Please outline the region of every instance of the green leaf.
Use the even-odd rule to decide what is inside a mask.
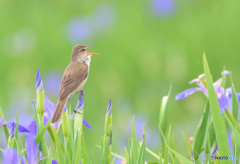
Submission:
[[[146,151],[154,157],[159,160],[160,158],[160,156],[159,156],[155,153],[146,147]]]
[[[169,161],[169,156],[170,154],[168,150],[168,147],[165,148],[164,160],[164,164],[167,164]],[[170,124],[169,128],[167,140],[167,145],[170,145],[171,135],[171,126]]]
[[[210,118],[208,121],[207,133],[205,145],[205,151],[204,149],[205,153],[206,161],[210,161],[211,151],[211,149],[213,145],[216,140],[214,128],[213,123],[211,117]]]
[[[195,136],[194,134],[193,150],[194,158],[196,161],[201,153],[205,137],[208,121],[209,112],[210,110],[209,102],[208,100],[205,108],[204,113],[196,129]]]
[[[43,115],[44,111],[45,97],[44,88],[43,90],[39,92],[39,90],[36,90],[36,93],[37,105],[36,109],[38,114],[41,115]]]
[[[164,160],[162,158],[161,153],[159,153],[159,157],[158,164],[163,164]]]
[[[82,147],[82,143],[80,142],[82,142],[81,137],[82,139],[82,131],[79,131],[79,132],[76,138],[77,138],[77,144],[76,142],[77,147],[76,152],[77,155],[75,157],[75,164],[79,164],[81,162],[82,152],[81,151]]]
[[[236,138],[235,141],[236,142],[240,145],[240,133],[238,129],[237,128],[237,124],[235,124],[233,123],[235,120],[232,122],[231,120],[231,116],[232,118],[233,119],[234,119],[230,112],[228,108],[227,108],[223,114],[229,125],[233,133],[235,133]]]
[[[144,128],[144,136],[142,142],[141,141],[140,146],[138,158],[138,162],[136,163],[140,164],[144,164],[145,160],[145,143],[146,137],[145,126]]]
[[[172,133],[170,147],[174,150],[175,150],[174,139],[174,133]],[[173,163],[176,163],[176,159],[175,154],[172,154],[173,158]]]
[[[111,101],[110,99],[108,106],[105,118],[104,134],[103,138],[102,147],[102,163],[110,164],[112,161],[111,157],[112,147],[110,144],[111,137],[112,133],[112,114],[111,110],[112,111]]]
[[[62,118],[62,129],[64,137],[67,138],[69,134],[69,123],[68,114],[68,110],[67,110],[63,113]]]
[[[5,135],[6,139],[7,142],[9,137],[9,132],[7,126],[5,125],[3,125]],[[4,114],[0,106],[0,113],[1,119],[4,115]],[[5,117],[3,121],[5,122]]]
[[[51,147],[49,147],[48,156],[47,164],[52,164],[52,152]]]
[[[231,122],[232,122],[233,125],[236,126],[236,127],[240,133],[240,123],[239,125],[238,121],[236,121],[231,113],[228,108],[229,107],[227,107],[224,113],[226,113],[226,114]]]
[[[16,128],[14,136],[15,140],[14,138],[13,149],[16,149],[18,152],[18,154],[20,150],[18,148],[18,143],[17,145],[18,141],[18,134],[19,124],[18,117],[18,113],[16,110]]]
[[[83,162],[81,163],[91,163],[91,161],[89,157],[88,156],[85,143],[85,138],[83,134],[82,137],[82,148]]]
[[[172,86],[171,85],[169,91],[168,96],[164,96],[162,99],[160,110],[159,115],[159,130],[160,128],[165,136],[167,125],[168,120],[169,106],[169,99],[171,94],[171,90]]]
[[[134,121],[135,119],[133,115],[132,124],[132,135],[131,144],[130,155],[131,159],[130,157],[131,161],[132,159],[131,163],[135,163],[137,162],[138,154],[138,144],[136,135],[135,126],[135,121]]]
[[[185,143],[187,146],[189,152],[191,153],[192,151],[192,147],[189,142],[184,133],[182,131],[182,135],[184,139]]]
[[[189,160],[179,153],[177,152],[167,145],[166,145],[171,152],[176,155],[176,156],[181,163],[188,164],[193,164],[193,162]]]
[[[223,118],[221,114],[220,109],[213,84],[212,78],[211,75],[207,61],[205,54],[204,53],[203,60],[204,70],[206,78],[206,82],[208,93],[211,108],[211,112],[212,114],[214,127],[219,150],[220,155],[223,156],[230,156],[231,154],[228,144],[227,134],[225,124]],[[231,163],[231,161],[224,161],[227,163]]]
[[[57,162],[60,163],[64,163],[64,155],[63,151],[64,149],[59,139],[57,132],[55,128],[53,128],[53,132],[55,137],[55,145],[56,149],[55,147],[56,152],[55,155],[57,159]]]
[[[36,144],[38,145],[42,137],[44,137],[45,132],[49,126],[51,121],[51,118],[46,125],[42,128],[35,138]]]
[[[126,164],[127,164],[131,163],[129,161],[129,154],[126,148],[124,146],[126,160]]]
[[[232,108],[233,116],[235,120],[238,120],[238,110],[239,104],[238,103],[238,99],[235,88],[233,82],[232,78],[232,74],[230,74],[232,87]]]

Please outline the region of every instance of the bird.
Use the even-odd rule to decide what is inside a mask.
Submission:
[[[92,54],[93,55],[98,55],[98,53],[90,53],[86,51],[95,44],[87,45],[78,44],[73,47],[71,55],[71,61],[69,65],[66,68],[63,74],[59,91],[59,95],[55,111],[51,121],[51,123],[55,123],[56,122],[60,119],[68,99],[70,100],[70,97],[80,91],[86,82],[89,74],[90,63]]]

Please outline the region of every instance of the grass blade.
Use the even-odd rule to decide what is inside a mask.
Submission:
[[[220,111],[220,109],[213,84],[213,80],[212,79],[207,61],[205,54],[204,53],[203,59],[204,71],[206,78],[206,82],[208,93],[211,108],[211,112],[213,119],[213,123],[215,131],[217,141],[219,148],[220,149],[218,149],[221,156],[229,156],[231,155],[229,145],[228,147],[228,142],[226,129],[224,121]],[[231,163],[231,161],[226,161],[226,163]]]
[[[6,139],[7,142],[9,137],[9,132],[6,125],[3,125],[5,135]],[[4,115],[4,114],[2,110],[1,111],[1,106],[0,108],[0,113],[1,119]],[[3,121],[5,122],[5,117]]]
[[[194,136],[193,149],[194,159],[197,160],[202,150],[202,147],[204,142],[208,121],[209,112],[210,110],[209,102],[208,100],[204,111],[204,112],[203,116],[200,121],[198,125]]]
[[[42,137],[44,137],[45,132],[48,128],[50,126],[51,118],[46,125],[42,128],[35,138],[36,143],[37,145],[40,141]]]
[[[232,87],[232,110],[233,116],[235,120],[238,120],[238,111],[239,113],[238,109],[239,105],[238,103],[238,99],[235,88],[233,82],[232,78],[232,74],[230,74]]]
[[[131,161],[132,159],[131,163],[137,163],[138,153],[138,144],[136,135],[135,126],[135,119],[133,116],[132,123],[132,132],[131,147],[130,151]]]
[[[167,145],[165,146],[168,147],[169,150],[174,154],[175,154],[175,155],[181,163],[188,164],[193,164],[193,162],[189,160],[179,153],[177,152]]]

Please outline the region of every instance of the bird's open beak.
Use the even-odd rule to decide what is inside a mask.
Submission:
[[[100,55],[97,53],[91,53],[87,52],[88,57],[90,55]]]
[[[87,52],[88,57],[90,55],[100,55],[97,53],[91,53]],[[90,45],[89,45],[87,49],[88,49],[92,46],[96,44],[94,43]]]

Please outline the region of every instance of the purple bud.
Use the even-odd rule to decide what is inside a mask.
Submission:
[[[36,82],[36,90],[37,88],[38,92],[41,92],[43,89],[43,87],[41,75],[38,67],[37,71]]]
[[[80,92],[78,100],[78,104],[76,110],[76,111],[81,112],[79,111],[83,110],[84,106],[83,99],[84,93],[83,95],[83,90],[80,90]]]
[[[108,105],[108,107],[106,113],[108,117],[112,114],[112,109],[111,100],[110,98]]]

